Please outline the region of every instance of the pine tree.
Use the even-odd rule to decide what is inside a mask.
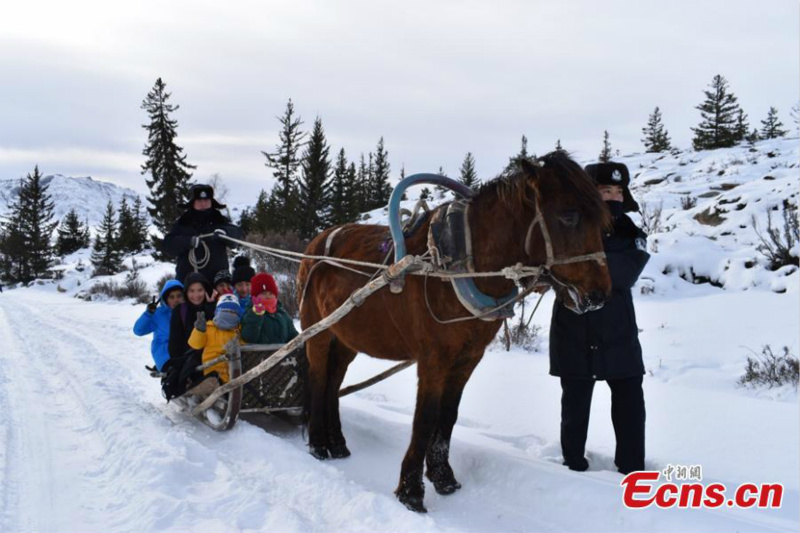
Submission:
[[[68,255],[88,246],[90,243],[89,227],[81,222],[74,207],[65,216],[59,225],[57,232],[58,234],[55,247],[55,251],[57,255],[62,256]]]
[[[790,115],[795,125],[796,132],[800,132],[800,101],[791,109]]]
[[[766,119],[761,121],[762,127],[760,134],[762,139],[773,139],[785,136],[787,132],[782,129],[783,125],[778,118],[778,110],[774,107],[770,107]]]
[[[142,251],[146,248],[149,238],[149,228],[147,214],[142,204],[141,198],[137,195],[134,203],[132,212],[134,228],[131,233],[132,237],[131,244],[132,251],[135,253]]]
[[[329,225],[338,225],[350,222],[349,203],[350,192],[348,189],[348,164],[344,148],[341,148],[338,154],[334,168],[331,189]]]
[[[665,129],[662,120],[662,116],[659,107],[656,107],[648,119],[647,126],[641,130],[646,137],[641,141],[645,144],[646,152],[653,153],[658,153],[670,150],[671,145],[668,133]]]
[[[167,103],[172,93],[166,93],[166,87],[162,79],[158,78],[140,107],[148,113],[150,124],[142,126],[148,131],[148,140],[143,152],[147,159],[143,165],[141,173],[150,175],[150,179],[145,180],[151,194],[147,198],[150,206],[147,210],[154,224],[162,235],[168,233],[172,225],[182,214],[182,206],[188,199],[189,182],[192,176],[191,171],[197,167],[187,163],[183,148],[176,144],[178,122],[174,119],[170,118],[170,114],[178,110],[180,106]],[[153,243],[159,256],[163,238],[153,236]]]
[[[745,139],[748,144],[752,147],[754,144],[760,140],[760,137],[757,129],[755,128],[754,128],[751,133],[747,135]]]
[[[330,206],[330,193],[329,189],[331,174],[331,165],[329,157],[329,149],[321,120],[318,116],[315,120],[312,133],[303,155],[301,178],[299,182],[299,206],[300,218],[298,228],[301,239],[310,239],[325,227],[329,218]]]
[[[360,157],[359,165],[357,170],[355,182],[355,187],[353,195],[354,203],[356,210],[359,214],[372,209],[369,202],[370,180],[370,170],[362,153]]]
[[[463,161],[460,170],[460,176],[459,181],[464,185],[474,190],[478,188],[479,183],[477,174],[475,168],[475,161],[471,152],[468,152]]]
[[[518,166],[518,161],[521,159],[530,159],[527,148],[528,141],[526,136],[522,134],[521,140],[521,144],[520,151],[516,155],[511,157],[503,172],[505,174],[512,172],[516,170]]]
[[[612,149],[610,144],[608,131],[604,129],[603,147],[598,157],[598,161],[604,163],[610,161],[612,156]]]
[[[555,147],[555,151],[564,151],[564,150],[561,144],[560,139],[557,139],[557,142]]]
[[[298,209],[298,197],[297,176],[301,161],[298,155],[300,150],[304,145],[303,140],[307,134],[299,129],[303,123],[300,117],[295,115],[293,101],[289,99],[283,116],[278,118],[282,128],[279,134],[279,142],[274,153],[261,152],[267,158],[266,166],[273,169],[273,175],[277,180],[271,195],[280,215],[273,222],[274,229],[283,233],[297,228],[299,220]]]
[[[734,133],[735,142],[738,143],[745,141],[748,135],[750,128],[748,121],[748,116],[744,113],[741,107],[738,111]]]
[[[118,236],[118,226],[113,205],[109,199],[104,217],[98,230],[95,240],[91,257],[91,262],[95,269],[95,275],[111,275],[119,272],[121,265],[121,253],[117,244]]]
[[[5,276],[10,281],[27,283],[46,274],[51,264],[55,249],[51,244],[51,237],[57,223],[53,221],[53,203],[47,191],[48,187],[42,183],[42,178],[37,165],[32,174],[27,174],[26,178],[20,181],[18,197],[11,207],[11,213],[3,228],[3,239],[0,251],[4,257],[2,264]]]
[[[390,183],[390,164],[388,160],[388,153],[385,149],[383,136],[378,141],[374,162],[371,185],[371,195],[374,208],[384,207],[388,204],[392,191],[392,187]]]
[[[352,162],[348,165],[345,184],[345,190],[348,191],[346,207],[346,222],[354,222],[358,220],[361,214],[358,191],[358,173],[354,162]]]
[[[136,238],[133,233],[135,231],[133,214],[127,202],[127,199],[124,195],[118,210],[117,227],[118,225],[118,237],[115,243],[119,252],[122,254],[132,253]]]
[[[720,75],[716,75],[713,79],[709,90],[704,91],[706,97],[705,101],[695,107],[701,112],[702,120],[698,127],[692,129],[695,134],[693,141],[693,147],[697,150],[703,150],[730,147],[736,144],[736,122],[739,112],[739,106],[737,97],[728,91],[728,81]]]

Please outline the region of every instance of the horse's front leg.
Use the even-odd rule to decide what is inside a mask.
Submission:
[[[423,502],[424,498],[423,465],[428,446],[439,422],[439,415],[442,391],[441,377],[428,375],[428,371],[420,361],[418,369],[419,381],[411,442],[402,463],[399,483],[395,493],[401,503],[411,510],[418,512],[426,512]]]
[[[444,495],[451,494],[461,488],[461,484],[457,481],[449,461],[450,443],[453,429],[458,416],[458,409],[464,388],[474,369],[481,358],[479,355],[460,361],[451,371],[446,380],[440,406],[439,424],[431,439],[426,456],[426,477],[432,482],[437,493]]]

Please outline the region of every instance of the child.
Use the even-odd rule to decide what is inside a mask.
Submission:
[[[594,180],[612,215],[614,227],[603,235],[603,243],[612,284],[612,295],[601,309],[578,315],[556,301],[554,305],[550,333],[550,375],[560,376],[562,389],[561,410],[561,442],[564,464],[574,471],[585,471],[589,465],[584,456],[593,387],[596,380],[605,380],[611,390],[611,416],[616,438],[615,465],[622,474],[645,469],[645,407],[642,387],[644,368],[631,291],[649,258],[646,248],[646,235],[625,213],[639,209],[628,188],[629,176],[627,166],[617,163],[609,162],[586,166],[585,170]]]
[[[237,298],[231,294],[223,294],[218,299],[213,319],[207,321],[204,312],[198,312],[193,331],[189,339],[189,346],[194,349],[202,351],[202,362],[205,363],[212,360],[226,352],[225,346],[232,339],[236,338],[240,331],[239,304]],[[229,380],[228,367],[227,363],[222,362],[204,370],[204,375],[211,377],[203,382],[212,381],[212,387]]]
[[[284,344],[295,338],[298,334],[291,318],[277,299],[278,289],[273,277],[266,273],[259,273],[252,278],[251,285],[252,306],[246,312],[242,320],[242,339],[248,343],[265,344]]]
[[[213,286],[215,298],[224,294],[233,294],[232,279],[230,273],[226,270],[221,270],[214,276]]]
[[[151,352],[157,370],[161,372],[170,357],[168,348],[170,329],[170,318],[172,309],[183,302],[183,286],[178,280],[170,279],[164,285],[157,300],[154,296],[153,301],[148,304],[146,309],[134,324],[133,331],[135,335],[142,336],[153,333],[153,339],[151,343]]]
[[[257,274],[250,264],[249,258],[243,255],[235,258],[233,264],[233,269],[232,282],[242,310],[242,315],[252,304],[250,293],[251,285],[250,280]]]

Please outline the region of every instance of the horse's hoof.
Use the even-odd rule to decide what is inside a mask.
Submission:
[[[454,493],[462,487],[460,483],[455,480],[450,481],[452,482],[442,483],[434,483],[434,487],[437,493],[441,495],[448,495]]]
[[[462,487],[460,483],[455,478],[451,470],[448,475],[441,473],[437,475],[432,475],[430,469],[426,473],[426,477],[432,482],[437,493],[441,495],[447,495],[452,494]]]
[[[423,506],[423,499],[424,498],[420,497],[398,494],[397,496],[400,502],[408,509],[415,512],[420,513],[427,513],[427,509]]]
[[[309,453],[314,457],[319,460],[324,460],[329,458],[329,451],[326,446],[316,445],[309,445]]]
[[[339,459],[349,457],[351,453],[345,444],[338,444],[334,445],[330,445],[328,449],[330,453],[330,457],[335,459]]]
[[[424,486],[420,481],[418,485],[414,484],[416,486],[416,490],[412,490],[409,484],[402,481],[395,493],[399,501],[407,508],[412,511],[420,513],[426,513],[427,511],[423,504],[424,496]]]

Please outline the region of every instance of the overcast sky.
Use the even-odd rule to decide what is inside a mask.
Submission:
[[[98,177],[145,192],[144,177],[140,175],[146,116],[139,106],[158,76],[163,78],[178,109],[178,138],[201,181],[218,172],[232,189],[230,201],[253,203],[260,189],[273,183],[261,151],[275,149],[279,116],[290,98],[309,129],[318,114],[322,119],[333,153],[343,147],[352,159],[373,149],[383,135],[395,177],[404,163],[407,174],[443,169],[454,177],[466,152],[473,151],[481,179],[492,178],[518,149],[522,133],[529,137],[529,150],[541,154],[553,149],[557,139],[580,160],[595,157],[601,149],[603,130],[609,130],[612,147],[625,153],[642,150],[641,129],[655,106],[659,106],[673,143],[688,149],[704,90],[716,73],[726,77],[754,127],[774,104],[785,125],[793,127],[789,112],[800,96],[800,9],[797,0],[654,0],[402,1],[358,0],[229,1],[29,1],[4,4],[0,23],[0,178],[18,178],[39,165],[43,173]]]

